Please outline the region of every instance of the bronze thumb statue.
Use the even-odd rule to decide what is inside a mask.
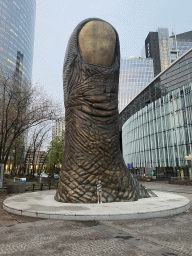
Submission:
[[[118,101],[118,92],[120,57],[120,50],[118,34],[114,28],[108,23],[99,19],[94,18],[82,21],[74,30],[69,40],[64,62],[63,77],[66,127],[65,128],[65,150],[58,188],[54,199],[61,202],[84,203],[88,203],[97,202],[96,189],[96,181],[98,176],[101,178],[103,202],[115,202],[135,200],[149,196],[144,187],[137,181],[132,176],[127,169],[120,151],[119,142],[119,124]]]

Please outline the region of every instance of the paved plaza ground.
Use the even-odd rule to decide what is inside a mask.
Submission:
[[[178,256],[183,255],[192,255],[192,213],[191,209],[181,214],[167,217],[141,220],[105,221],[88,222],[80,221],[45,220],[20,216],[5,212],[2,208],[2,202],[8,196],[0,196],[0,255],[68,255],[72,256],[81,255],[119,255],[140,256],[161,255],[163,256],[174,255]],[[188,186],[174,185],[170,185],[165,182],[143,182],[143,185],[151,189],[176,193],[190,199],[192,206],[192,187]]]

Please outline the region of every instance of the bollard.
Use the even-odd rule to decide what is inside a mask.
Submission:
[[[33,193],[35,189],[35,184],[33,184]]]

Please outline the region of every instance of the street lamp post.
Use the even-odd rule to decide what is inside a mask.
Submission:
[[[4,164],[0,164],[0,190],[3,186],[3,178],[4,168]]]

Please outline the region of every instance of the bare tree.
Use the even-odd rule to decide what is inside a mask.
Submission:
[[[59,103],[56,103],[46,95],[38,85],[32,86],[28,83],[20,83],[15,79],[14,75],[6,74],[1,71],[0,74],[0,163],[4,163],[6,166],[12,148],[17,139],[22,136],[25,140],[26,131],[27,131],[31,128],[44,123],[49,120],[53,120],[57,116],[59,117],[62,113],[62,111]]]
[[[32,166],[32,174],[33,176],[36,170],[36,166],[38,165],[38,171],[41,171],[46,161],[47,155],[47,154],[43,149],[47,145],[45,145],[49,139],[49,133],[51,129],[51,124],[47,121],[39,125],[38,125],[29,131],[28,138],[27,149],[24,161],[24,165],[25,173],[27,168],[27,167]]]
[[[19,136],[14,142],[11,148],[10,153],[8,159],[9,167],[11,174],[15,176],[20,170],[24,159],[24,155],[25,149],[23,140],[22,136]],[[11,165],[11,170],[10,168]]]

